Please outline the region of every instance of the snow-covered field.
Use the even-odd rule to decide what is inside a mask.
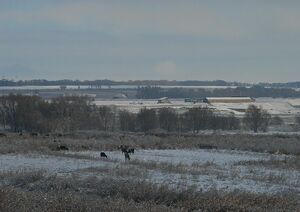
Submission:
[[[122,100],[96,100],[94,103],[99,106],[106,105],[106,106],[111,105],[116,107],[116,108],[128,110],[132,112],[138,112],[142,107],[151,108],[155,108],[170,107],[179,110],[184,110],[188,108],[203,106],[204,107],[209,107],[217,110],[223,113],[231,113],[237,115],[241,115],[245,114],[242,111],[247,109],[250,104],[253,104],[263,108],[273,115],[288,116],[293,116],[300,113],[300,108],[294,107],[289,103],[297,101],[300,99],[291,99],[285,98],[287,99],[275,98],[276,99],[270,98],[257,98],[254,103],[216,103],[211,105],[204,103],[198,103],[194,104],[190,102],[186,102],[182,99],[170,99],[171,103],[161,104],[157,104],[157,100],[153,99],[146,100],[142,100],[134,99],[130,100],[126,99]]]
[[[257,153],[242,151],[218,150],[138,150],[135,154],[131,154],[131,161],[125,162],[124,155],[118,151],[106,152],[108,159],[100,158],[100,152],[95,151],[75,152],[66,152],[56,155],[41,155],[37,154],[19,155],[0,155],[0,171],[4,172],[8,171],[29,170],[44,170],[48,173],[62,175],[75,174],[82,177],[89,176],[105,177],[109,176],[126,178],[127,177],[140,179],[142,175],[144,180],[160,184],[164,184],[177,188],[193,187],[198,190],[205,190],[214,189],[228,191],[238,190],[256,193],[263,193],[270,194],[287,191],[293,191],[300,194],[300,173],[298,169],[291,168],[287,162],[286,167],[275,167],[267,166],[261,161],[272,162],[288,161],[295,156],[275,155],[264,153]],[[134,174],[128,175],[129,172]]]

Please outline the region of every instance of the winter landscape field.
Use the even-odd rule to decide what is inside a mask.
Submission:
[[[54,206],[56,210],[121,210],[144,211],[179,211],[202,210],[206,211],[226,209],[230,211],[238,211],[245,210],[262,211],[267,208],[282,211],[298,211],[300,206],[300,170],[299,155],[300,151],[298,135],[220,135],[203,135],[181,138],[171,136],[167,137],[133,135],[127,136],[112,134],[95,134],[68,135],[58,138],[53,135],[33,137],[29,135],[20,136],[12,134],[0,138],[1,153],[0,158],[0,185],[1,210],[14,211],[12,207],[22,206],[25,210],[38,211],[45,206],[34,205],[38,202],[48,205],[50,212]],[[130,160],[125,160],[124,154],[117,148],[124,143],[135,148],[134,154],[130,154]],[[58,145],[68,146],[68,150],[57,150]],[[108,158],[100,157],[100,152],[105,152]],[[9,198],[20,199],[20,201],[13,201]],[[45,203],[43,198],[52,200]],[[246,141],[248,145],[241,145]]]

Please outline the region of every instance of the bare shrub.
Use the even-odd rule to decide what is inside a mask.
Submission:
[[[258,132],[259,130],[266,131],[267,131],[271,119],[271,115],[265,110],[264,110],[260,107],[258,107],[254,105],[249,105],[248,109],[247,109],[245,114],[244,121],[245,125],[251,130],[255,131],[253,132]]]
[[[149,211],[149,209],[156,211],[192,211],[196,210],[201,211],[265,211],[266,209],[270,211],[299,211],[300,207],[297,194],[292,193],[276,194],[269,196],[261,194],[254,194],[239,192],[238,191],[227,193],[214,190],[206,192],[197,191],[192,188],[177,190],[172,189],[167,186],[161,186],[149,183],[142,180],[134,180],[106,178],[100,180],[95,177],[83,179],[65,177],[49,176],[45,176],[40,179],[20,187],[19,184],[4,187],[0,187],[0,211],[102,211]]]

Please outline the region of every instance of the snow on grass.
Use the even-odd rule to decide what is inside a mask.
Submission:
[[[265,193],[270,194],[292,190],[300,192],[300,174],[298,170],[278,169],[273,169],[263,166],[242,165],[244,161],[260,161],[273,159],[282,160],[291,156],[279,155],[273,155],[266,153],[258,153],[243,151],[217,150],[136,150],[136,154],[131,154],[131,162],[125,162],[125,156],[119,151],[107,151],[108,159],[100,159],[100,152],[95,151],[73,152],[65,152],[60,155],[40,155],[36,154],[22,155],[0,155],[0,171],[14,171],[27,169],[38,170],[45,170],[50,173],[63,174],[73,173],[82,176],[113,177],[130,178],[135,177],[138,179],[142,178],[147,181],[154,183],[171,186],[178,189],[190,187],[191,186],[198,190],[208,190],[212,189],[230,191],[238,190],[257,193]],[[137,174],[138,172],[145,173],[145,175]]]
[[[81,169],[92,167],[102,167],[108,165],[112,165],[113,163],[106,161],[97,161],[85,159],[78,159],[63,157],[43,155],[31,154],[29,155],[0,155],[0,171],[6,171],[29,170],[41,170],[39,169],[45,170],[50,173],[66,173]]]
[[[257,153],[244,151],[228,150],[210,150],[201,149],[197,150],[136,150],[135,154],[130,155],[132,159],[136,159],[144,161],[167,162],[167,163],[192,165],[194,163],[198,163],[203,164],[207,162],[213,162],[219,165],[228,165],[232,164],[236,162],[254,160],[267,160],[270,156],[270,154],[264,153]],[[110,159],[124,160],[124,155],[119,151],[107,151],[106,153]],[[68,152],[65,154],[72,154],[89,156],[94,157],[99,157],[100,153],[96,151],[83,151],[81,152]],[[279,158],[285,156],[276,156]]]

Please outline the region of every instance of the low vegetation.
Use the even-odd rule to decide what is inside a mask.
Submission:
[[[127,134],[92,132],[81,132],[83,133],[67,134],[59,137],[55,134],[48,136],[41,135],[37,136],[32,136],[29,134],[20,135],[13,133],[7,134],[7,137],[0,137],[0,153],[4,154],[9,153],[43,152],[58,152],[57,147],[60,145],[65,145],[72,151],[97,150],[95,151],[110,150],[117,150],[119,146],[124,144],[132,146],[138,149],[218,149],[241,150],[260,152],[265,152],[281,154],[289,154],[300,155],[300,148],[299,144],[300,140],[300,135],[282,135],[284,134],[266,135],[237,134],[229,135],[218,134],[190,135],[192,134],[178,136],[177,134],[147,134],[149,135],[135,133],[133,134]]]
[[[40,133],[72,133],[81,130],[99,130],[109,132],[149,132],[157,130],[168,132],[175,132],[179,134],[191,132],[196,133],[205,130],[239,130],[245,126],[254,132],[263,131],[267,131],[271,118],[270,114],[266,111],[251,104],[246,112],[243,122],[238,118],[233,115],[222,115],[210,108],[206,107],[196,107],[188,109],[183,113],[178,114],[178,112],[171,108],[151,109],[143,108],[136,115],[127,111],[118,111],[109,106],[102,106],[98,107],[85,97],[65,97],[55,98],[50,101],[45,101],[39,97],[35,96],[9,95],[0,97],[0,125],[5,129],[22,134],[23,132]]]
[[[7,184],[3,185],[3,178],[0,178],[0,210],[3,211],[196,211],[194,210],[204,211],[298,211],[300,207],[298,196],[292,193],[287,193],[270,196],[259,194],[242,193],[238,191],[229,193],[212,190],[205,192],[197,191],[192,188],[177,191],[166,186],[161,186],[142,181],[126,180],[109,178],[98,179],[95,177],[91,177],[84,179],[69,177],[48,176],[47,174],[25,172],[21,173],[1,173],[0,176],[5,175],[5,179],[15,179],[13,180],[7,180]],[[31,176],[39,176],[32,181]],[[22,184],[15,184],[20,181]]]

